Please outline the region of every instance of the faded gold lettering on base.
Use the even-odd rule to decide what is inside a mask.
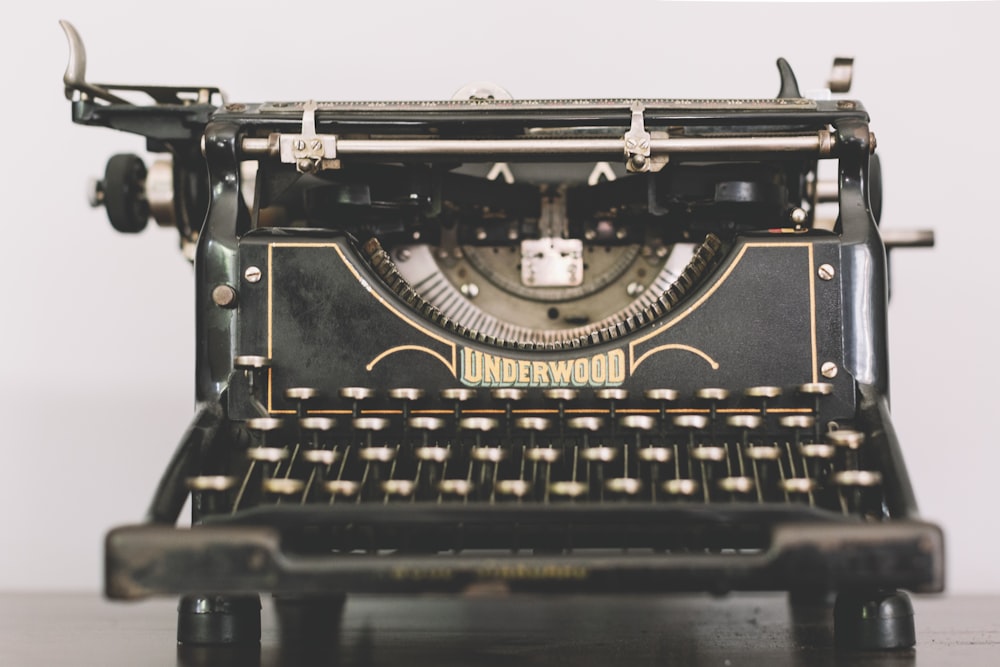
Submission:
[[[621,385],[626,378],[626,357],[624,351],[618,349],[586,356],[559,360],[531,360],[506,357],[465,347],[460,357],[462,365],[460,378],[464,385],[491,387],[515,386],[520,387],[581,386],[601,387]]]

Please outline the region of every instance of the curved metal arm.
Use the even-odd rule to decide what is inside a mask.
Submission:
[[[66,71],[63,76],[66,98],[72,100],[75,92],[86,93],[92,97],[99,98],[112,103],[127,104],[131,103],[103,88],[86,82],[86,54],[83,42],[75,27],[67,21],[61,19],[59,23],[67,38],[69,46],[69,58]]]

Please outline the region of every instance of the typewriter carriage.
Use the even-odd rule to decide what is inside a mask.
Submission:
[[[180,633],[187,642],[221,641],[205,630],[216,617],[253,626],[254,610],[224,602],[267,592],[298,598],[367,591],[460,590],[479,581],[502,581],[513,590],[849,590],[838,609],[838,639],[860,647],[912,646],[912,609],[896,603],[893,630],[863,620],[862,607],[886,589],[941,590],[943,542],[938,527],[921,522],[889,417],[886,340],[887,247],[928,244],[924,234],[897,244],[879,234],[878,162],[864,109],[856,101],[803,100],[787,63],[780,61],[781,91],[775,100],[454,101],[434,103],[212,104],[217,88],[118,87],[85,83],[80,40],[66,23],[72,57],[65,79],[75,122],[139,132],[151,150],[172,153],[172,166],[155,177],[175,194],[157,217],[175,224],[196,272],[198,412],[161,481],[144,526],[116,528],[107,541],[107,592],[113,598],[184,593],[186,601],[224,600],[181,611]],[[597,246],[646,269],[643,281],[608,281],[625,293],[621,307],[569,317],[553,330],[540,317],[507,327],[525,304],[588,303],[586,253]],[[101,192],[135,204],[122,227],[137,230],[141,171],[118,157]],[[838,160],[837,220],[820,221],[817,206],[834,198],[816,178],[818,159]],[[496,248],[521,260],[522,266],[502,281],[490,263],[473,259]],[[481,285],[511,298],[500,315],[473,307]],[[428,277],[402,267],[419,250],[443,297],[421,289]],[[584,163],[567,183],[537,165]],[[172,528],[190,493],[195,529]],[[148,94],[155,104],[135,107],[117,95],[119,89]],[[537,254],[559,271],[524,271]],[[248,161],[258,164],[252,194],[245,185]],[[691,249],[677,268],[668,261],[685,243]]]

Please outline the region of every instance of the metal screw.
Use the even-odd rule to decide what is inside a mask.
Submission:
[[[397,261],[401,262],[405,262],[409,260],[412,256],[411,251],[407,248],[401,248],[397,253]]]
[[[626,291],[629,296],[634,297],[638,295],[644,291],[644,287],[641,283],[635,282],[631,282],[626,286]]]
[[[212,300],[218,307],[229,308],[235,307],[237,298],[237,292],[232,286],[225,284],[221,284],[212,289]]]
[[[819,277],[823,280],[828,281],[833,279],[836,273],[834,267],[830,264],[822,264],[818,269],[818,273]]]
[[[832,362],[824,362],[821,367],[821,372],[824,377],[829,378],[835,378],[838,372],[838,368],[836,364]]]
[[[486,240],[487,236],[486,230],[482,228],[477,228],[475,232],[475,236],[477,240],[481,241]]]
[[[800,225],[806,221],[807,217],[806,211],[799,207],[795,207],[790,213],[790,218],[792,222],[796,225]]]
[[[478,286],[474,283],[465,283],[460,286],[460,292],[465,296],[469,298],[475,298],[479,294],[479,290]]]
[[[593,229],[587,229],[584,234],[585,239],[588,240],[592,240],[596,238],[597,232]]]
[[[627,229],[623,228],[619,228],[616,232],[616,238],[620,239],[624,239],[627,235]]]
[[[249,266],[245,271],[244,276],[247,282],[254,283],[259,282],[262,276],[262,273],[260,268],[256,266]]]

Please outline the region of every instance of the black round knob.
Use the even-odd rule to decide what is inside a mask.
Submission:
[[[116,231],[127,233],[136,233],[142,231],[148,223],[150,212],[144,189],[147,170],[142,160],[134,154],[115,154],[107,163],[103,185],[103,200],[109,220]]]

